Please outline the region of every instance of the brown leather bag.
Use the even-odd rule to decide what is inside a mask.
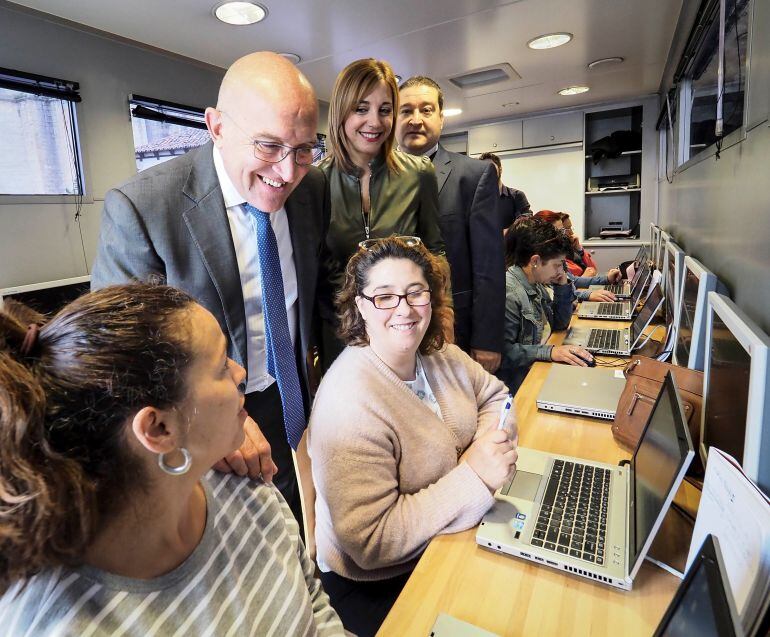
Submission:
[[[687,474],[691,476],[703,476],[703,469],[697,450],[699,444],[703,387],[703,372],[659,361],[643,356],[633,356],[625,370],[626,384],[618,405],[612,427],[613,436],[618,444],[631,450],[635,449],[660,391],[666,374],[671,371],[680,395],[696,455]]]

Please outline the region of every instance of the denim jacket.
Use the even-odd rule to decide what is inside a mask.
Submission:
[[[574,288],[573,292],[575,298],[579,301],[589,301],[590,292],[587,288],[592,285],[605,285],[609,283],[609,278],[605,275],[598,275],[590,277],[581,276],[577,277],[568,271],[567,275]]]
[[[508,386],[512,393],[516,392],[533,362],[537,360],[550,360],[551,351],[553,346],[541,344],[544,326],[542,318],[541,306],[553,331],[563,330],[568,327],[572,314],[573,288],[571,283],[551,286],[554,294],[552,299],[545,285],[539,284],[530,284],[523,270],[518,266],[511,266],[506,273],[506,301],[505,308],[504,341],[501,366],[498,375]]]

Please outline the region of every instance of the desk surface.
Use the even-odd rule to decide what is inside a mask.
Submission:
[[[522,560],[484,550],[475,543],[476,527],[461,533],[439,536],[432,540],[379,632],[378,636],[427,636],[439,612],[443,612],[501,635],[584,635],[594,637],[613,634],[650,636],[657,625],[678,586],[678,579],[645,561],[629,593]],[[609,422],[538,411],[535,400],[551,364],[539,362],[534,364],[514,399],[519,422],[519,445],[599,461],[615,463],[631,455],[614,442]],[[580,320],[580,325],[608,327],[627,323]],[[564,339],[564,332],[553,334],[551,342],[558,343]]]

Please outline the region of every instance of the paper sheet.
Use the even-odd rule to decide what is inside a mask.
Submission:
[[[754,598],[750,596],[755,586],[764,586],[770,566],[770,501],[745,475],[733,458],[712,446],[709,453],[703,489],[687,562],[689,568],[707,534],[711,533],[718,538],[737,610],[743,619],[747,604]],[[756,600],[752,606],[756,607]]]

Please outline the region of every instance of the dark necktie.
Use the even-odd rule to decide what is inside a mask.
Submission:
[[[248,204],[244,204],[245,208],[255,218],[259,262],[261,274],[262,302],[264,315],[267,364],[267,371],[277,381],[282,404],[284,424],[288,441],[295,451],[306,426],[305,413],[294,351],[289,331],[281,267],[276,237],[270,222],[269,214],[259,210]]]

